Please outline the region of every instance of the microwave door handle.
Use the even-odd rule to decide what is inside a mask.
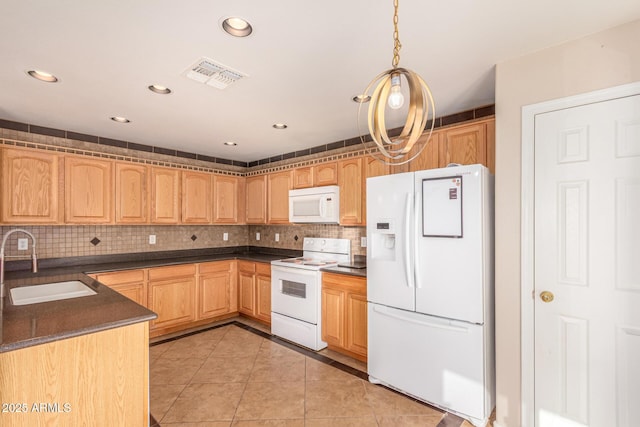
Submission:
[[[326,216],[327,204],[327,196],[322,196],[319,200],[319,212],[321,217],[323,218]]]

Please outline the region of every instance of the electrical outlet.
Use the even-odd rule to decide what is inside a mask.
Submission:
[[[261,236],[260,237],[260,232],[256,232],[256,241],[259,241]]]
[[[223,241],[228,241],[229,239],[228,233],[224,232],[226,233],[223,233]]]
[[[149,244],[156,244],[156,235],[149,235]]]
[[[18,241],[18,250],[27,250],[28,248],[28,239],[26,238],[19,238]]]
[[[360,242],[361,247],[367,247],[367,238],[365,237],[361,237]]]
[[[280,238],[280,237],[279,233],[275,233],[275,241],[278,242],[279,242]]]

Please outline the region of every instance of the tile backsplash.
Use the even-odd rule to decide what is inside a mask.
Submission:
[[[336,225],[311,224],[307,225],[205,225],[155,226],[151,225],[129,226],[101,225],[67,226],[0,226],[0,238],[12,229],[21,228],[30,232],[36,237],[38,257],[42,259],[161,251],[197,249],[237,246],[255,246],[301,250],[303,237],[318,237],[347,238],[352,241],[351,249],[353,255],[366,255],[366,248],[360,247],[360,237],[366,236],[366,227],[344,227]],[[31,241],[27,251],[18,251],[18,238],[27,237],[20,233],[13,233],[8,240],[5,249],[8,256],[22,255],[29,256],[31,252]],[[149,235],[156,235],[156,244],[149,244]],[[229,240],[223,241],[223,233],[228,233]],[[256,240],[256,233],[260,233],[260,241]],[[279,242],[275,241],[276,232],[279,236]]]

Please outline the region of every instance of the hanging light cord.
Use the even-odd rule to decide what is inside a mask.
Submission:
[[[402,46],[399,39],[398,20],[398,0],[394,0],[394,15],[393,19],[394,29],[393,35],[394,39],[394,46],[393,53],[392,66],[395,70],[398,66],[400,58],[400,50]]]

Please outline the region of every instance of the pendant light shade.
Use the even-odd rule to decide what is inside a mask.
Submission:
[[[398,67],[401,44],[399,40],[397,23],[398,19],[398,0],[394,0],[394,54],[392,64],[392,68],[381,73],[372,80],[364,91],[363,96],[371,96],[368,108],[367,121],[369,134],[375,145],[366,144],[366,136],[361,136],[363,144],[370,155],[389,165],[400,165],[408,163],[419,155],[429,141],[434,128],[435,104],[430,88],[418,74],[408,69]],[[405,96],[402,92],[403,83],[408,90],[408,105],[405,122],[398,136],[390,137],[386,122],[387,108],[394,110],[401,108],[405,103]],[[359,126],[362,110],[361,103],[358,110]],[[427,134],[423,134],[430,120],[430,126]]]

